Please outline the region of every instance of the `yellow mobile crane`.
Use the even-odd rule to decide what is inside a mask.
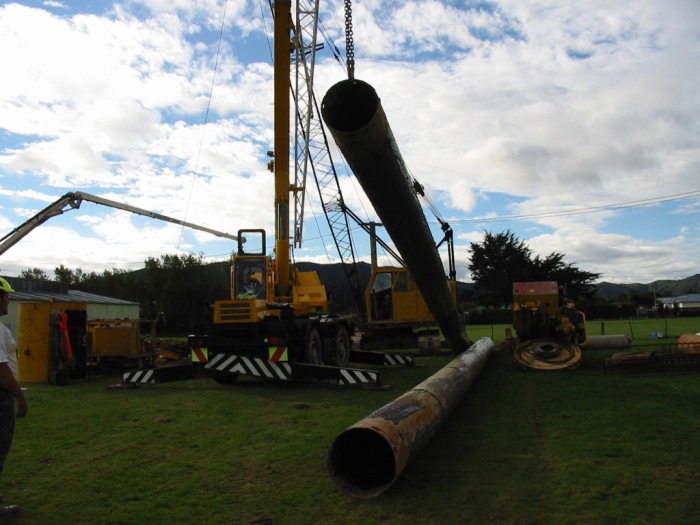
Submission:
[[[299,178],[299,161],[295,167],[295,184],[290,184],[290,53],[295,53],[297,62],[316,52],[315,35],[306,44],[299,36],[308,29],[292,23],[290,0],[279,0],[274,3],[274,151],[267,153],[272,159],[268,165],[274,176],[274,200],[275,228],[273,257],[267,254],[266,233],[263,229],[238,230],[238,250],[232,261],[230,299],[215,301],[212,323],[206,333],[189,336],[189,342],[195,364],[191,367],[165,367],[124,373],[124,383],[152,383],[182,379],[201,373],[223,383],[233,381],[240,374],[283,380],[321,381],[342,384],[380,383],[377,371],[347,367],[349,361],[379,364],[414,364],[410,356],[351,350],[351,337],[354,327],[349,318],[329,313],[328,295],[316,272],[300,272],[291,261],[292,244],[301,238],[301,218],[305,181]],[[313,73],[306,73],[304,82],[298,82],[293,91],[296,104],[310,104]],[[294,235],[290,233],[291,207],[295,209]],[[312,18],[318,15],[318,1],[312,3]],[[297,22],[301,7],[297,4]]]

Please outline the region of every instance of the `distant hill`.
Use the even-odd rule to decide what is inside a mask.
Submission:
[[[604,301],[613,301],[625,299],[629,296],[643,296],[655,293],[657,298],[666,297],[674,297],[687,294],[700,293],[700,273],[680,280],[659,280],[645,284],[641,283],[621,284],[602,282],[597,284],[595,298]],[[302,262],[297,264],[301,271],[316,271],[327,289],[332,291],[341,310],[351,309],[350,288],[341,264],[319,264]],[[475,288],[474,283],[458,282],[458,295],[463,298],[473,296]],[[370,265],[366,263],[357,263],[363,293],[370,274]]]
[[[212,301],[230,298],[230,260],[187,268],[173,272],[166,269],[154,272],[143,268],[133,272],[111,273],[81,282],[75,289],[88,292],[135,301],[141,303],[143,319],[154,319],[165,311],[165,332],[179,333],[183,332],[194,333],[211,322],[211,307]],[[653,294],[658,299],[700,293],[700,273],[681,280],[660,280],[649,283],[618,284],[606,282],[598,283],[593,302],[586,305],[586,313],[592,318],[606,318],[609,314],[604,308],[621,306],[632,307],[631,313],[624,315],[635,315],[635,305],[652,306]],[[296,267],[301,271],[316,271],[327,292],[332,293],[331,314],[350,315],[359,313],[343,264],[320,264],[301,262]],[[500,316],[505,312],[506,320],[479,320],[478,323],[508,322],[507,311],[474,308],[483,305],[474,283],[457,282],[458,301],[468,310],[481,311]],[[360,283],[360,290],[364,304],[364,292],[370,276],[370,264],[358,263],[356,268]],[[620,312],[615,310],[614,315],[619,316]]]
[[[659,280],[649,283],[639,283],[623,284],[603,282],[597,284],[594,298],[604,302],[616,302],[627,303],[629,299],[655,294],[657,298],[672,297],[700,292],[700,273],[680,280]],[[348,279],[341,263],[329,264],[321,264],[299,261],[296,265],[300,271],[316,271],[327,290],[333,294],[332,312],[345,314],[356,311]],[[219,299],[228,298],[230,284],[229,275],[230,262],[209,263],[197,270],[197,281],[200,287],[205,287],[210,291],[209,296]],[[461,301],[478,302],[478,296],[475,292],[476,286],[472,283],[458,282],[458,295]],[[363,294],[370,275],[370,267],[368,263],[361,262],[356,265]],[[95,289],[90,291],[107,295],[114,292],[110,290]],[[133,274],[142,276],[145,270],[138,270]]]
[[[629,294],[640,295],[655,294],[657,298],[666,297],[674,297],[689,294],[700,293],[700,273],[680,280],[659,280],[646,284],[637,283],[625,284],[618,284],[606,282],[599,283],[597,286],[595,296],[600,299],[608,301],[612,301],[621,297],[625,297]]]
[[[700,293],[700,273],[680,280],[658,280],[647,284],[639,283],[621,284],[606,282],[597,283],[595,297],[604,301],[613,301],[627,297],[631,295],[641,296],[655,293],[657,298],[666,297],[674,297],[687,294]],[[349,284],[341,263],[329,264],[320,264],[305,262],[298,262],[297,267],[302,271],[316,271],[321,281],[327,289],[333,292],[336,303],[334,310],[339,311],[345,311],[352,310],[352,304]],[[357,266],[363,293],[370,275],[370,264],[361,262]],[[458,282],[458,293],[460,297],[473,296],[475,288],[474,283]]]

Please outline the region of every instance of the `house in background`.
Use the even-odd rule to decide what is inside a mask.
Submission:
[[[49,382],[59,385],[65,384],[69,377],[85,378],[90,343],[89,322],[100,320],[139,320],[139,303],[68,289],[67,285],[58,282],[6,277],[15,291],[12,295],[8,315],[1,320],[11,331],[18,345],[18,365],[20,382]],[[136,335],[139,327],[135,325]]]
[[[671,311],[676,315],[700,315],[700,294],[689,294],[680,296],[663,298],[657,299],[657,302],[663,310]]]

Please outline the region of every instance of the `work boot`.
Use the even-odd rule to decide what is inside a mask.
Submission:
[[[19,509],[19,507],[15,505],[10,505],[6,506],[4,505],[0,505],[0,516],[11,515],[18,513]]]

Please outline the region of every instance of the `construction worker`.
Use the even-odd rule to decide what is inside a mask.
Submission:
[[[28,406],[24,394],[17,381],[17,345],[10,331],[4,324],[0,323],[0,472],[2,472],[5,460],[11,447],[14,435],[15,418],[22,418],[27,414]],[[4,278],[0,277],[0,317],[8,314],[10,298],[9,294],[15,292]],[[5,505],[0,495],[0,516],[18,513],[19,508],[14,505]],[[15,411],[15,400],[18,406]]]
[[[254,272],[250,269],[246,269],[244,276],[243,288],[245,293],[250,295],[257,296],[262,287],[262,285],[258,279],[255,276]]]

